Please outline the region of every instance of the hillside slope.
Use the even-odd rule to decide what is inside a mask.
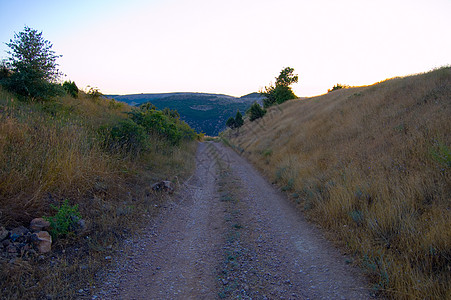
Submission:
[[[243,114],[255,101],[260,102],[262,97],[257,93],[246,95],[240,98],[219,94],[193,93],[165,93],[161,94],[145,94],[123,95],[108,95],[108,97],[124,102],[130,105],[137,106],[146,102],[150,102],[159,109],[170,108],[178,111],[182,120],[186,122],[198,132],[202,132],[210,136],[217,136],[219,132],[224,131],[226,121],[229,117],[234,116],[239,109]]]
[[[152,192],[150,185],[154,182],[173,179],[182,180],[191,174],[197,143],[184,133],[195,133],[183,123],[172,119],[160,112],[136,110],[126,104],[80,92],[77,99],[68,95],[49,101],[19,101],[17,96],[6,91],[0,85],[0,289],[1,299],[67,299],[80,298],[79,289],[87,293],[102,266],[110,262],[106,258],[114,253],[124,238],[147,222],[150,214],[157,210],[165,195]],[[28,230],[31,220],[45,216],[54,220],[49,229],[52,236],[51,253],[41,254]],[[79,218],[83,220],[81,228],[77,227]],[[159,122],[151,122],[153,117],[158,118]],[[139,122],[138,117],[148,123]]]
[[[312,220],[322,225],[349,253],[353,253],[374,284],[374,289],[392,298],[451,299],[451,187],[450,173],[451,161],[451,68],[447,67],[424,74],[388,80],[371,86],[338,90],[325,95],[304,100],[293,100],[271,109],[263,119],[251,123],[247,122],[239,131],[228,131],[224,136],[236,148],[285,191]]]

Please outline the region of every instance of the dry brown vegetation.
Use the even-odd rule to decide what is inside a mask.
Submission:
[[[112,100],[89,97],[82,92],[77,100],[68,96],[54,101],[39,103],[23,103],[0,87],[0,225],[9,228],[20,225],[27,226],[33,217],[52,216],[55,212],[50,205],[59,206],[66,198],[70,205],[78,205],[81,216],[87,221],[87,230],[82,236],[73,236],[56,240],[51,254],[33,257],[19,257],[8,261],[0,258],[0,293],[2,299],[43,298],[68,298],[77,296],[78,289],[89,287],[95,283],[95,275],[124,236],[141,227],[140,222],[145,220],[154,212],[156,204],[163,200],[162,196],[151,191],[150,186],[155,181],[165,179],[173,180],[177,176],[181,180],[191,172],[194,162],[195,142],[184,143],[176,147],[157,137],[151,138],[150,151],[134,154],[106,150],[102,147],[101,128],[113,124],[127,117],[125,112],[130,111],[130,107]]]
[[[312,220],[320,224],[350,253],[354,254],[361,266],[366,270],[374,285],[374,291],[396,299],[451,299],[451,189],[450,178],[451,156],[451,67],[446,67],[424,74],[387,80],[371,86],[343,89],[310,99],[290,101],[271,109],[264,118],[253,122],[247,122],[241,129],[225,133],[224,137],[285,191]]]

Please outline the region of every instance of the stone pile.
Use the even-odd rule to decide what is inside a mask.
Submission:
[[[174,186],[172,182],[170,181],[165,181],[162,181],[155,183],[151,186],[152,190],[157,191],[163,191],[168,193],[171,194],[174,192]]]
[[[7,231],[4,227],[0,227],[0,257],[10,259],[17,257],[27,257],[40,253],[46,253],[51,251],[52,239],[48,231],[44,231],[50,226],[49,222],[41,218],[36,218],[31,221],[29,228],[22,226],[17,227]]]

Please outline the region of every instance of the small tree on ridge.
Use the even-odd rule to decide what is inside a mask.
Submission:
[[[239,110],[238,109],[235,117],[235,124],[238,129],[240,127],[243,126],[244,122],[243,117]]]
[[[27,97],[32,99],[43,100],[60,94],[62,90],[60,85],[55,84],[61,74],[57,68],[56,60],[61,55],[56,55],[52,48],[52,44],[43,38],[42,33],[25,26],[24,31],[14,35],[14,39],[12,39],[6,44],[11,50],[7,52],[10,56],[7,61],[7,66],[11,71],[11,76],[1,81],[7,88],[21,96]]]
[[[252,121],[261,118],[266,114],[266,110],[261,107],[261,105],[256,102],[255,101],[247,111],[246,113],[249,117],[249,120]]]
[[[232,129],[238,128],[242,126],[244,123],[243,117],[240,111],[238,109],[235,118],[234,117],[230,117],[226,122],[226,126]]]
[[[269,87],[265,87],[265,90],[259,93],[264,96],[263,102],[265,109],[276,104],[280,104],[288,100],[297,98],[290,86],[291,85],[298,82],[298,75],[294,74],[294,69],[289,67],[285,67],[280,73],[278,77],[276,77],[276,81],[275,85],[270,85]]]

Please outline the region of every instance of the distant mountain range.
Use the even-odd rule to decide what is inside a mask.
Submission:
[[[255,102],[262,103],[263,97],[258,93],[252,93],[238,98],[232,96],[220,94],[194,93],[182,93],[141,94],[121,95],[106,95],[106,97],[121,101],[133,106],[138,106],[144,103],[150,102],[159,109],[170,108],[178,111],[182,119],[198,132],[202,132],[210,136],[215,136],[226,128],[225,124],[228,118],[235,115],[238,109],[244,115],[246,110]]]

